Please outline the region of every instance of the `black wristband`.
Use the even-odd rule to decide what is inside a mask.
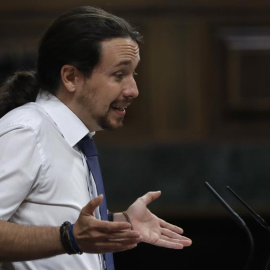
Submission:
[[[109,211],[108,216],[108,221],[114,221],[114,213]]]
[[[78,246],[73,246],[72,241],[69,230],[69,228],[71,225],[71,223],[67,221],[66,221],[61,225],[60,230],[60,236],[61,242],[67,254],[71,255],[74,254],[80,254],[80,255],[84,252],[81,252],[79,248],[76,247]],[[73,241],[75,241],[74,239]]]
[[[72,248],[70,244],[69,245],[68,233],[67,235],[68,227],[70,224],[70,222],[66,222],[68,221],[64,222],[60,228],[60,234],[61,242],[67,254],[68,253],[70,255],[75,253]]]

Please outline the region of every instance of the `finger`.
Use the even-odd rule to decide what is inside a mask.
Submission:
[[[141,238],[140,232],[133,230],[130,229],[130,224],[126,222],[115,222],[101,221],[96,224],[95,227],[91,227],[90,230],[94,230],[97,231],[102,234],[106,235],[107,238],[114,238],[116,239],[121,237],[124,238]]]
[[[127,250],[133,248],[137,246],[137,244],[141,242],[141,238],[135,238],[131,239],[127,238],[115,239],[111,239],[111,236],[105,235],[101,235],[97,237],[96,237],[94,242],[91,242],[87,241],[86,243],[85,250],[88,250],[89,253],[98,253],[115,252]]]
[[[186,237],[182,236],[180,237],[182,238],[173,238],[163,235],[159,238],[161,238],[163,240],[174,243],[179,243],[183,245],[184,247],[189,246],[192,244],[192,240]]]
[[[177,243],[171,241],[167,241],[167,240],[160,238],[162,239],[160,239],[153,244],[160,247],[175,249],[182,249],[184,248],[183,244],[178,242],[179,243],[175,242]]]
[[[100,244],[106,245],[112,242],[118,244],[127,245],[140,243],[142,239],[141,236],[137,235],[113,234],[115,235],[109,234],[104,234],[100,233],[102,234],[98,234],[93,238],[92,238],[97,245]]]
[[[99,231],[101,231],[105,233],[115,233],[121,231],[122,231],[132,234],[130,233],[134,233],[138,234],[138,232],[131,230],[131,224],[127,222],[112,222],[100,220],[99,219],[95,225],[95,229]]]
[[[122,231],[118,232],[110,233],[106,234],[106,236],[109,240],[113,240],[117,239],[115,240],[126,239],[137,239],[142,240],[142,236],[137,232],[133,231]]]
[[[169,241],[185,243],[191,245],[192,242],[191,239],[185,236],[169,232],[170,231],[164,230],[164,231],[162,230],[161,238],[165,239]]]
[[[93,199],[85,206],[83,208],[81,212],[85,213],[83,214],[93,215],[95,209],[102,203],[103,199],[103,195],[102,194],[97,197]]]
[[[161,219],[159,219],[160,225],[163,229],[164,228],[168,229],[176,233],[182,234],[184,232],[183,229],[175,225],[169,223]]]
[[[130,238],[130,237],[127,238],[120,236],[118,238],[110,237],[108,240],[109,242],[120,243],[128,245],[129,244],[136,244],[141,242],[142,240],[143,239],[139,236],[134,238]]]
[[[161,228],[161,234],[173,239],[188,239],[188,238],[180,234],[174,232],[170,230],[165,228]]]
[[[122,232],[118,232],[114,233],[106,234],[109,241],[115,241],[113,240],[119,241],[124,239],[137,240],[138,242],[142,241],[142,236],[138,233],[133,231],[129,232],[123,231]]]
[[[159,197],[160,197],[161,193],[161,191],[156,191],[154,192],[149,192],[142,196],[140,199],[142,199],[145,203],[147,205],[154,201],[155,200]]]
[[[188,240],[184,240],[180,243],[182,243],[184,247],[187,247],[192,245],[192,240],[190,239]]]

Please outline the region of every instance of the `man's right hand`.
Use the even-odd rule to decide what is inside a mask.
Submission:
[[[141,242],[142,238],[138,232],[131,230],[131,225],[127,222],[114,222],[99,220],[94,217],[94,211],[101,203],[103,199],[103,195],[99,195],[99,196],[93,199],[82,209],[78,219],[73,227],[73,233],[78,245],[83,252],[90,253],[99,253],[116,252],[128,250],[136,247],[139,242]]]

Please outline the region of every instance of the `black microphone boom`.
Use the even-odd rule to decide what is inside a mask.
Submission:
[[[210,191],[218,200],[228,212],[234,220],[246,233],[248,237],[250,245],[249,255],[244,269],[246,270],[250,269],[250,264],[253,258],[254,252],[254,240],[252,235],[248,227],[244,221],[229,205],[217,192],[208,182],[205,182],[206,187],[207,187]]]
[[[268,223],[256,212],[240,197],[237,193],[228,186],[227,187],[227,188],[233,195],[237,200],[239,200],[242,204],[248,211],[255,220],[267,231],[270,236],[270,227]],[[269,269],[270,261],[270,254],[269,252],[267,259],[266,264],[264,269],[267,270]]]

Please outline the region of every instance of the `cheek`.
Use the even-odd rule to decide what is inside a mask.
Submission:
[[[111,79],[106,77],[101,79],[100,82],[104,82],[106,78],[106,83],[104,83],[96,84],[94,88],[92,88],[91,94],[92,102],[95,106],[101,108],[106,109],[108,110],[111,104],[117,100],[121,98],[121,85]]]
[[[100,97],[105,103],[110,105],[112,103],[120,99],[121,97],[121,91],[120,93],[119,89],[108,88],[109,90],[103,92],[103,93]]]

